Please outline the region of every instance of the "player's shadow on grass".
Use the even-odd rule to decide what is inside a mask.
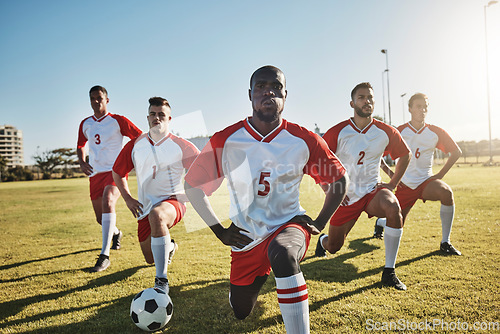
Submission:
[[[4,320],[11,316],[15,315],[22,311],[27,305],[52,300],[57,300],[67,295],[93,289],[103,286],[115,283],[119,281],[124,281],[134,274],[139,270],[148,266],[144,265],[132,268],[131,268],[105,275],[89,281],[86,285],[71,289],[42,295],[36,295],[26,298],[21,298],[13,300],[0,304],[0,320]],[[14,325],[23,323],[27,323],[41,319],[44,319],[48,316],[54,316],[60,314],[73,312],[78,310],[74,308],[62,308],[56,311],[52,311],[47,314],[44,313],[10,322],[4,322],[3,325]]]
[[[67,256],[80,254],[83,253],[92,252],[100,250],[100,248],[93,248],[95,249],[82,250],[64,254],[61,254],[49,257],[37,259],[30,260],[16,263],[0,266],[0,270],[5,270],[10,269],[14,267],[18,267],[24,265],[39,262],[56,259],[59,258]]]

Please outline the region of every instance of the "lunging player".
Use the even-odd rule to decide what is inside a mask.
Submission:
[[[156,270],[155,287],[162,288],[167,294],[169,289],[167,274],[167,268],[178,245],[170,237],[169,229],[181,220],[186,210],[184,189],[181,180],[183,171],[187,170],[200,151],[190,142],[170,133],[169,126],[171,119],[171,109],[168,101],[160,97],[151,97],[149,101],[148,117],[149,132],[127,143],[119,155],[113,167],[113,178],[122,195],[129,209],[138,220],[138,236],[142,252],[147,263],[155,263]],[[138,200],[131,196],[126,176],[133,168],[136,172],[138,187]]]
[[[436,201],[441,201],[440,213],[442,230],[442,238],[439,250],[447,254],[456,255],[462,255],[450,242],[450,238],[455,209],[452,189],[442,179],[461,155],[461,150],[449,135],[442,129],[436,126],[425,123],[428,109],[428,99],[425,94],[417,93],[409,99],[409,111],[412,117],[409,122],[398,127],[401,134],[413,153],[413,157],[396,191],[396,195],[402,208],[403,222],[414,204],[418,199]],[[446,162],[437,174],[433,175],[432,167],[435,148],[439,149],[445,153],[450,155]],[[383,232],[383,227],[386,223],[385,219],[377,219],[375,228],[374,237],[382,238]],[[391,176],[392,172],[387,165],[382,164],[382,168]]]
[[[329,234],[320,236],[316,249],[316,256],[326,256],[326,250],[333,254],[340,250],[343,245],[348,234],[364,210],[369,216],[387,217],[387,222],[385,244],[385,266],[382,276],[382,284],[401,290],[406,290],[406,287],[395,274],[395,264],[403,229],[403,224],[401,212],[397,199],[393,193],[409,163],[410,156],[409,149],[396,129],[373,118],[374,102],[372,87],[368,82],[358,84],[352,91],[350,105],[354,110],[353,117],[334,126],[325,133],[324,138],[330,148],[338,157],[346,168],[350,178],[350,184],[344,201],[330,221]],[[400,158],[396,165],[395,172],[389,183],[381,183],[380,170],[380,159],[387,154],[391,155],[392,159]]]
[[[252,103],[253,115],[214,134],[186,174],[186,192],[193,206],[219,239],[226,245],[231,246],[230,303],[237,319],[244,319],[249,315],[255,305],[259,292],[272,269],[276,278],[278,300],[287,333],[309,333],[309,317],[308,294],[305,280],[299,265],[307,250],[311,234],[319,234],[344,197],[347,182],[344,168],[319,136],[282,118],[282,113],[287,95],[285,77],[281,70],[272,66],[264,66],[255,71],[250,80],[249,97]],[[315,221],[309,218],[299,203],[299,187],[304,174],[310,175],[327,190],[324,205]],[[231,198],[230,211],[231,225],[225,228],[214,213],[206,196],[212,194],[220,185],[225,177],[227,180]]]
[[[120,194],[118,189],[114,183],[111,170],[117,156],[122,148],[124,137],[135,138],[143,132],[124,116],[108,113],[107,106],[109,102],[108,94],[105,88],[101,86],[93,86],[89,92],[91,106],[95,115],[86,118],[80,123],[77,146],[77,155],[82,172],[89,176],[90,186],[90,195],[97,222],[102,226],[102,247],[101,252],[94,267],[89,270],[93,272],[99,272],[107,269],[110,264],[110,249],[119,249],[122,233],[116,226],[116,219],[115,206]],[[85,146],[88,141],[89,162],[86,161],[86,155]]]

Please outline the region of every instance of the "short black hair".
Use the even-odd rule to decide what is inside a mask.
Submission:
[[[104,87],[97,85],[91,88],[89,92],[89,96],[90,96],[92,92],[97,91],[103,92],[106,96],[107,98],[108,96],[107,90]]]
[[[373,89],[372,85],[368,82],[362,82],[355,86],[351,92],[351,97],[352,101],[354,101],[354,97],[358,89],[363,88]]]
[[[153,106],[166,106],[170,108],[171,108],[169,102],[165,99],[161,97],[151,97],[149,100],[150,107]]]
[[[254,77],[258,72],[262,71],[269,70],[273,71],[277,73],[281,73],[283,75],[285,87],[286,85],[286,80],[283,71],[280,69],[274,66],[270,65],[265,65],[267,66],[263,66],[256,70],[252,75],[250,79],[250,90],[252,87],[252,85]]]

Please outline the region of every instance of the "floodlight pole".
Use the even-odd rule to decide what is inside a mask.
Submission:
[[[406,93],[402,93],[404,94],[401,94],[402,101],[402,105],[403,119],[403,123],[407,123],[405,121],[405,109],[404,98],[406,95]]]
[[[488,2],[488,4],[484,6],[484,11],[485,33],[485,40],[486,62],[486,73],[487,93],[487,97],[488,117],[489,139],[489,152],[490,158],[489,163],[491,164],[493,163],[492,148],[491,124],[490,98],[490,88],[489,77],[488,54],[488,48],[487,25],[487,8],[492,5],[496,4],[499,1],[493,0]]]
[[[385,90],[384,86],[385,84],[384,77],[384,73],[386,72],[385,69],[382,73],[382,85],[383,103],[383,120],[385,124],[386,122],[386,111],[385,94]]]
[[[387,89],[388,101],[388,105],[389,125],[392,125],[391,111],[390,100],[390,94],[389,75],[388,56],[388,51],[387,49],[383,49],[380,51],[386,55],[386,68],[385,72],[387,72]]]

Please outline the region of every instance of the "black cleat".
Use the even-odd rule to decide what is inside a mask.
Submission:
[[[167,278],[155,277],[155,283],[154,288],[156,288],[160,289],[166,293],[167,295],[169,292],[169,283]]]
[[[462,253],[454,247],[454,246],[447,242],[445,242],[440,244],[440,251],[445,253],[446,254],[451,255],[455,255],[459,256],[463,254]]]
[[[98,272],[106,270],[109,267],[110,263],[109,256],[102,254],[100,254],[94,267],[90,269],[90,272]]]
[[[121,240],[123,236],[123,234],[121,230],[120,229],[118,233],[113,235],[112,240],[112,244],[111,249],[115,250],[119,250],[121,247]]]
[[[326,234],[322,233],[319,238],[317,242],[315,253],[315,256],[318,257],[326,257],[326,250],[322,247],[321,242],[321,237]]]
[[[392,287],[393,287],[398,290],[407,290],[407,288],[399,279],[396,275],[395,272],[394,268],[384,268],[381,281],[383,286]]]
[[[384,227],[377,224],[379,218],[377,218],[375,224],[373,236],[373,238],[382,239],[383,239],[383,235]]]

